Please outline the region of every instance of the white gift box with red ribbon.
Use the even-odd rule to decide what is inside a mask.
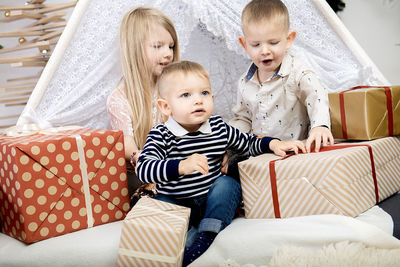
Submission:
[[[280,158],[272,154],[264,154],[239,163],[239,170],[241,178],[242,191],[246,218],[283,218],[319,214],[341,214],[354,217],[365,211],[374,205],[398,191],[400,187],[400,137],[388,137],[366,142],[339,144],[322,149],[322,152],[316,153],[300,154],[284,158]]]

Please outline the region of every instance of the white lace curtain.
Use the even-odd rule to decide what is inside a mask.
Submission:
[[[213,90],[215,94],[215,113],[222,115],[226,119],[232,118],[231,110],[236,98],[236,83],[241,73],[245,71],[250,62],[237,40],[241,33],[240,18],[243,7],[247,4],[248,0],[203,0],[199,1],[183,0],[116,0],[112,1],[94,0],[80,0],[72,15],[64,34],[43,73],[26,107],[17,124],[35,123],[43,127],[67,125],[77,125],[96,128],[109,128],[109,123],[106,111],[106,98],[115,87],[121,76],[118,36],[120,22],[124,14],[134,6],[153,6],[161,10],[171,18],[177,29],[181,50],[181,58],[198,62],[205,66],[210,73]],[[312,66],[326,88],[330,91],[336,91],[362,84],[381,84],[387,82],[362,52],[352,38],[338,21],[333,11],[322,12],[311,0],[283,0],[288,7],[291,18],[291,27],[298,32],[292,51]],[[323,6],[326,2],[316,1]],[[66,37],[68,33],[72,38]]]

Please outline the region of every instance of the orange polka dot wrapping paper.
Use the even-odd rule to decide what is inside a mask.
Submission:
[[[30,243],[56,236],[123,219],[129,210],[129,201],[123,135],[122,131],[104,130],[82,128],[73,130],[67,130],[51,134],[39,133],[24,136],[12,137],[0,135],[0,215],[2,232],[26,243]]]

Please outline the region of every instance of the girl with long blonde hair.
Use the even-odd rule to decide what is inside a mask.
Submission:
[[[173,24],[169,18],[159,10],[149,7],[137,7],[126,13],[121,22],[120,31],[121,65],[122,65],[123,77],[117,86],[109,96],[107,102],[107,110],[109,115],[112,128],[122,130],[124,134],[125,150],[125,158],[136,160],[137,152],[141,150],[145,142],[147,134],[154,125],[163,119],[156,106],[157,94],[155,87],[156,82],[164,67],[170,63],[179,60],[179,50],[177,34]],[[138,187],[137,183],[134,187]]]

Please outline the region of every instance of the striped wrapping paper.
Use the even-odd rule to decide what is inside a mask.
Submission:
[[[185,207],[176,205],[146,197],[142,197],[127,215],[123,222],[117,264],[119,266],[133,266],[137,267],[144,266],[181,266],[186,238],[190,213],[190,209]]]
[[[276,184],[270,178],[269,162],[280,158],[272,154],[264,154],[239,163],[239,167],[246,218],[281,218],[320,214],[341,214],[355,217],[377,203],[397,192],[400,188],[400,137],[388,137],[366,142],[345,143],[349,145],[362,144],[368,144],[372,149],[373,160],[372,160],[367,146],[358,146],[322,152],[296,155],[275,162]],[[375,172],[377,186],[374,185],[373,168]]]

